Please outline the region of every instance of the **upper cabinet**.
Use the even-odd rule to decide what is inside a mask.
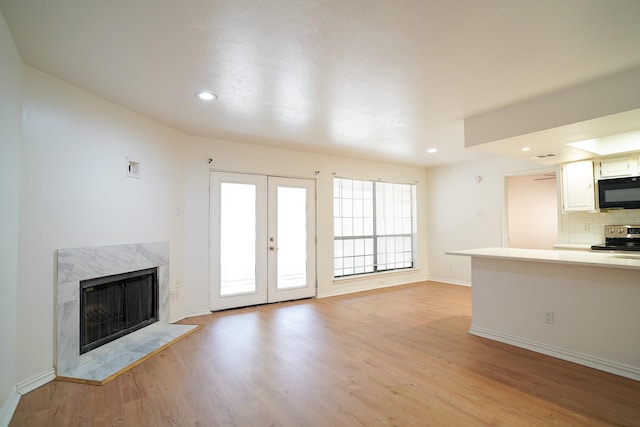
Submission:
[[[599,166],[598,178],[612,178],[638,175],[638,155],[634,156],[617,158],[603,159],[598,162]]]
[[[563,213],[570,212],[595,212],[594,170],[592,161],[582,161],[562,165],[562,188],[561,186],[562,209]]]

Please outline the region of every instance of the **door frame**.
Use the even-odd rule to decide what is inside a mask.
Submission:
[[[282,301],[313,297],[317,296],[317,182],[316,178],[283,176],[209,169],[209,178],[209,303],[211,311],[229,309]],[[256,184],[256,193],[257,227],[256,234],[256,292],[248,294],[223,296],[219,294],[220,289],[220,243],[221,232],[220,215],[220,192],[215,188],[224,182],[232,182]],[[309,236],[308,248],[311,248],[307,263],[307,272],[309,276],[307,287],[301,287],[277,290],[272,275],[273,268],[276,264],[274,254],[268,250],[269,243],[268,239],[271,228],[269,224],[276,207],[269,200],[272,191],[270,179],[274,182],[289,180],[307,182],[306,188],[313,191],[307,198],[307,228]],[[257,276],[260,271],[266,272],[262,277]],[[261,210],[265,215],[260,215]]]
[[[556,181],[557,230],[557,236],[558,242],[563,241],[562,230],[564,230],[563,217],[561,214],[560,185],[560,168],[556,166],[547,167],[512,173],[507,173],[503,174],[503,192],[502,199],[503,203],[502,210],[502,246],[509,247],[510,226],[509,221],[509,202],[508,198],[509,194],[508,187],[508,179],[512,177],[534,176],[555,173]]]

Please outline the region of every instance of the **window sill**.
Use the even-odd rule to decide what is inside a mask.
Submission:
[[[334,284],[339,284],[362,281],[369,280],[376,278],[401,275],[413,274],[419,272],[420,268],[416,267],[414,268],[404,269],[400,270],[396,270],[374,273],[369,273],[363,274],[344,277],[334,278],[333,281]]]

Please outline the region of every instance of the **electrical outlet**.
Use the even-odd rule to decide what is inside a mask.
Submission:
[[[545,323],[549,324],[553,324],[554,322],[554,312],[550,310],[547,310],[545,313]]]
[[[177,292],[176,290],[172,290],[170,293],[170,300],[173,301],[177,299]]]

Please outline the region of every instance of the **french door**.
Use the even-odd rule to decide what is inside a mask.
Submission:
[[[274,177],[223,172],[210,172],[210,305],[212,310],[216,310],[311,297],[316,294],[315,247],[315,180]]]

